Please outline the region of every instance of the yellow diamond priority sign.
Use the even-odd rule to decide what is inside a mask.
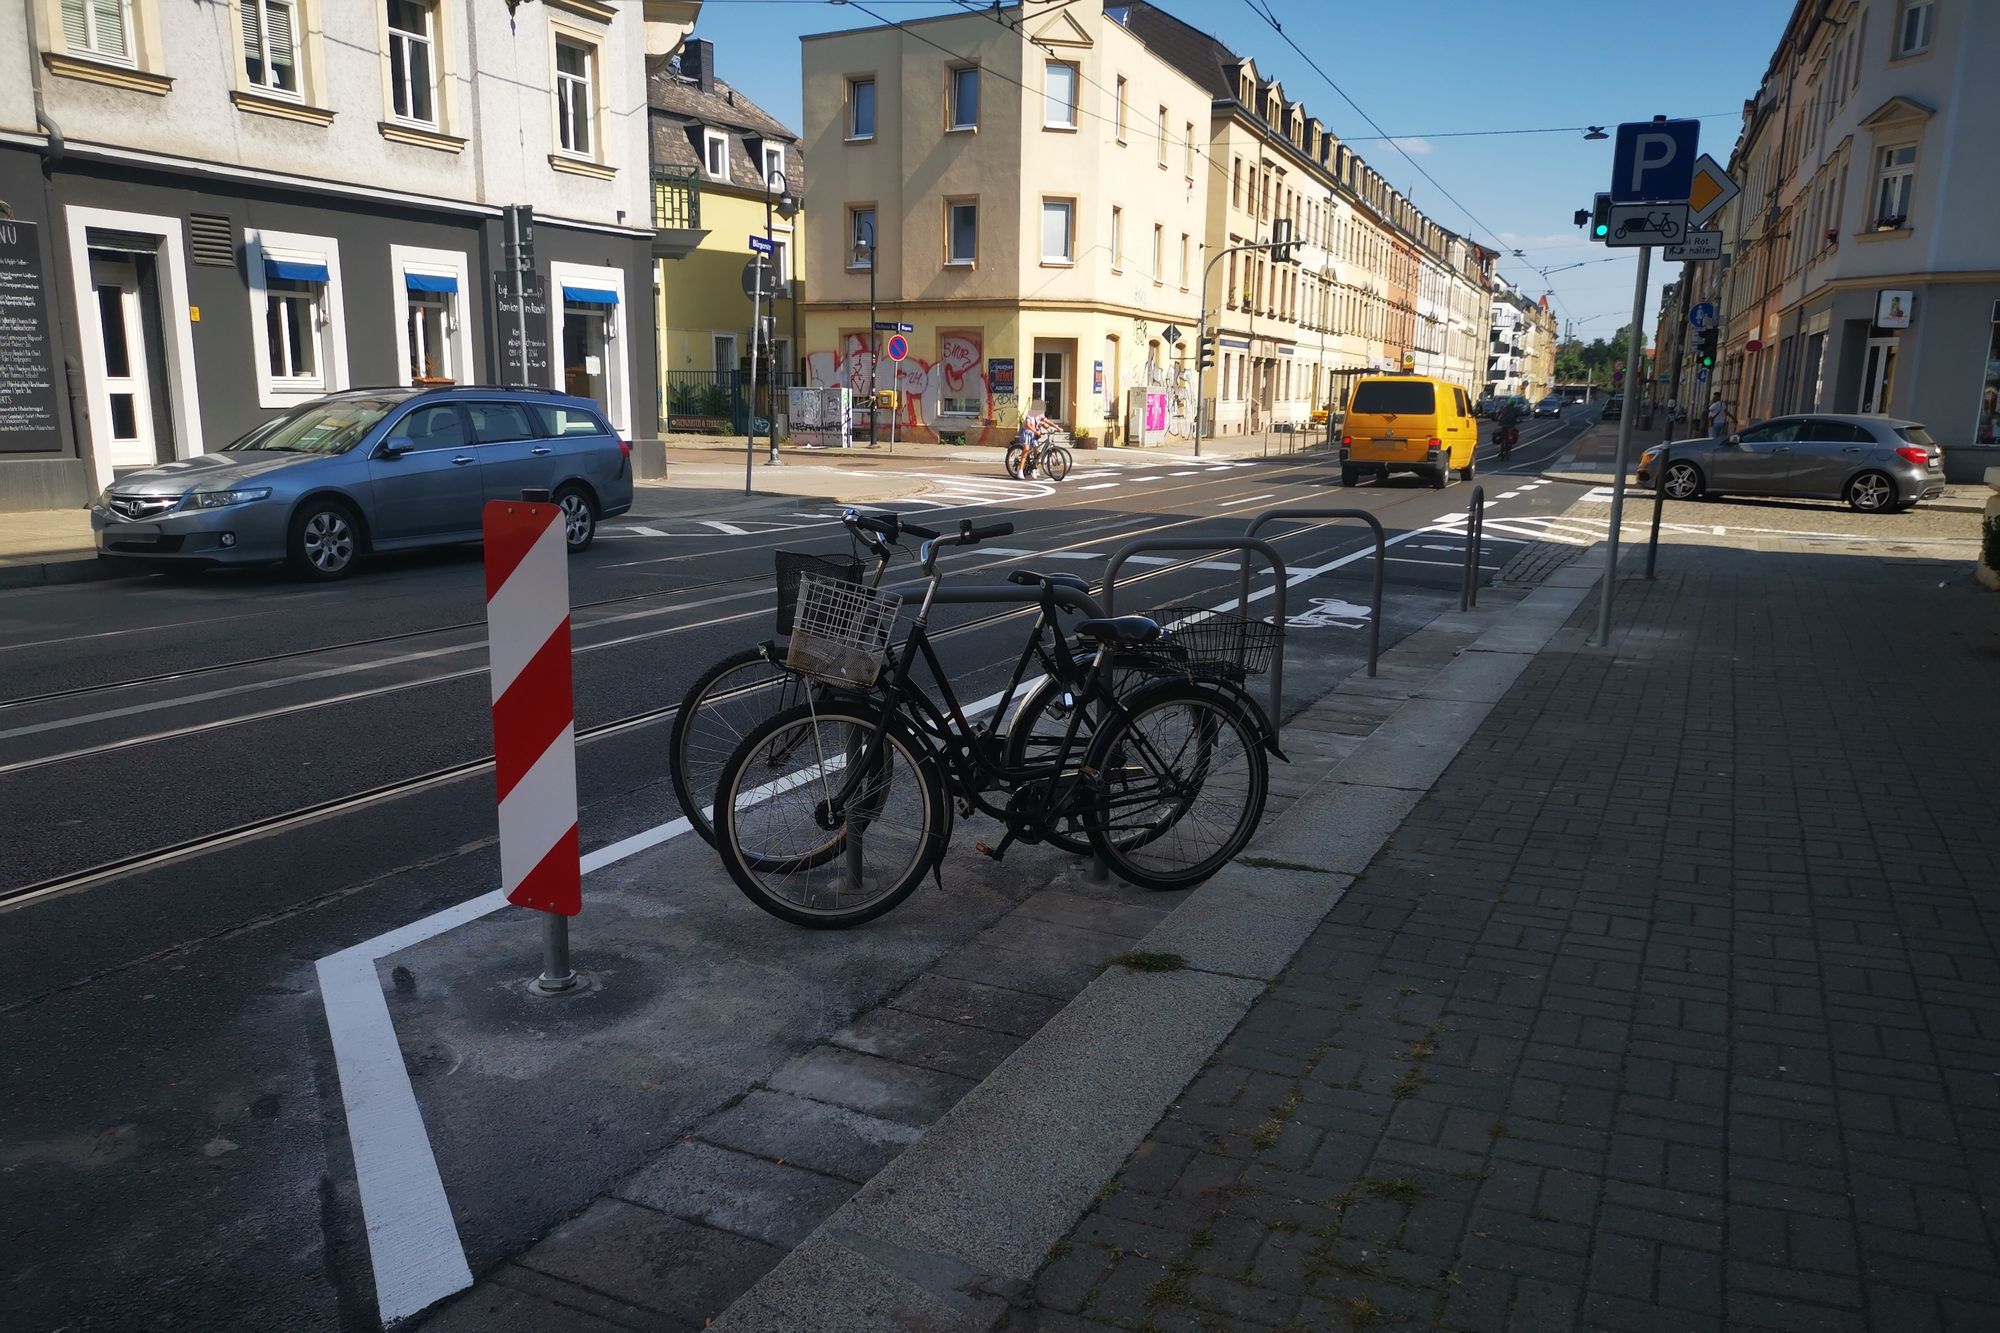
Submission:
[[[1741,191],[1739,186],[1710,155],[1703,153],[1695,165],[1688,201],[1690,226],[1699,228],[1704,225]]]

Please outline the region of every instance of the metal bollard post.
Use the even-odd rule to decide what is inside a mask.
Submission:
[[[1654,580],[1658,545],[1664,499],[1664,481],[1670,457],[1670,448],[1663,446],[1657,465],[1655,480],[1655,503],[1651,523],[1645,575],[1648,580]]]
[[[577,984],[577,978],[570,961],[568,934],[568,918],[557,913],[544,913],[543,927],[544,967],[541,975],[534,984],[543,994],[559,994],[573,989]]]
[[[1481,485],[1474,487],[1468,502],[1466,529],[1466,540],[1460,610],[1464,611],[1476,606],[1478,581],[1483,541],[1483,519],[1484,491]]]

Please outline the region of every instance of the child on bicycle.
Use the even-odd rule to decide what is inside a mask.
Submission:
[[[1039,445],[1041,439],[1056,429],[1055,423],[1046,415],[1046,404],[1044,400],[1035,399],[1030,402],[1029,412],[1022,418],[1019,443],[1032,449]]]

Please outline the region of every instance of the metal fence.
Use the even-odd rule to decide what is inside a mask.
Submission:
[[[656,168],[652,173],[654,227],[665,229],[698,229],[700,225],[700,179],[698,175],[671,172]]]
[[[661,414],[666,433],[698,433],[743,434],[749,423],[749,375],[743,370],[669,370],[662,388]],[[787,390],[804,384],[796,369],[780,368],[774,386],[765,367],[759,365],[756,386],[756,414],[762,423],[773,419],[773,404],[779,416],[784,414]]]

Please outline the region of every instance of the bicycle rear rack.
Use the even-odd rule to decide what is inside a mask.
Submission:
[[[1116,548],[1107,559],[1103,576],[1103,601],[1106,614],[1115,614],[1117,577],[1121,568],[1132,556],[1149,551],[1210,552],[1236,551],[1242,553],[1244,572],[1237,607],[1242,615],[1249,616],[1248,568],[1250,554],[1259,554],[1269,561],[1275,574],[1275,622],[1282,632],[1287,620],[1286,607],[1287,577],[1283,558],[1270,543],[1248,535],[1241,537],[1213,537],[1195,536],[1135,538]],[[1269,721],[1275,738],[1282,732],[1282,689],[1284,653],[1281,641],[1269,672]]]

